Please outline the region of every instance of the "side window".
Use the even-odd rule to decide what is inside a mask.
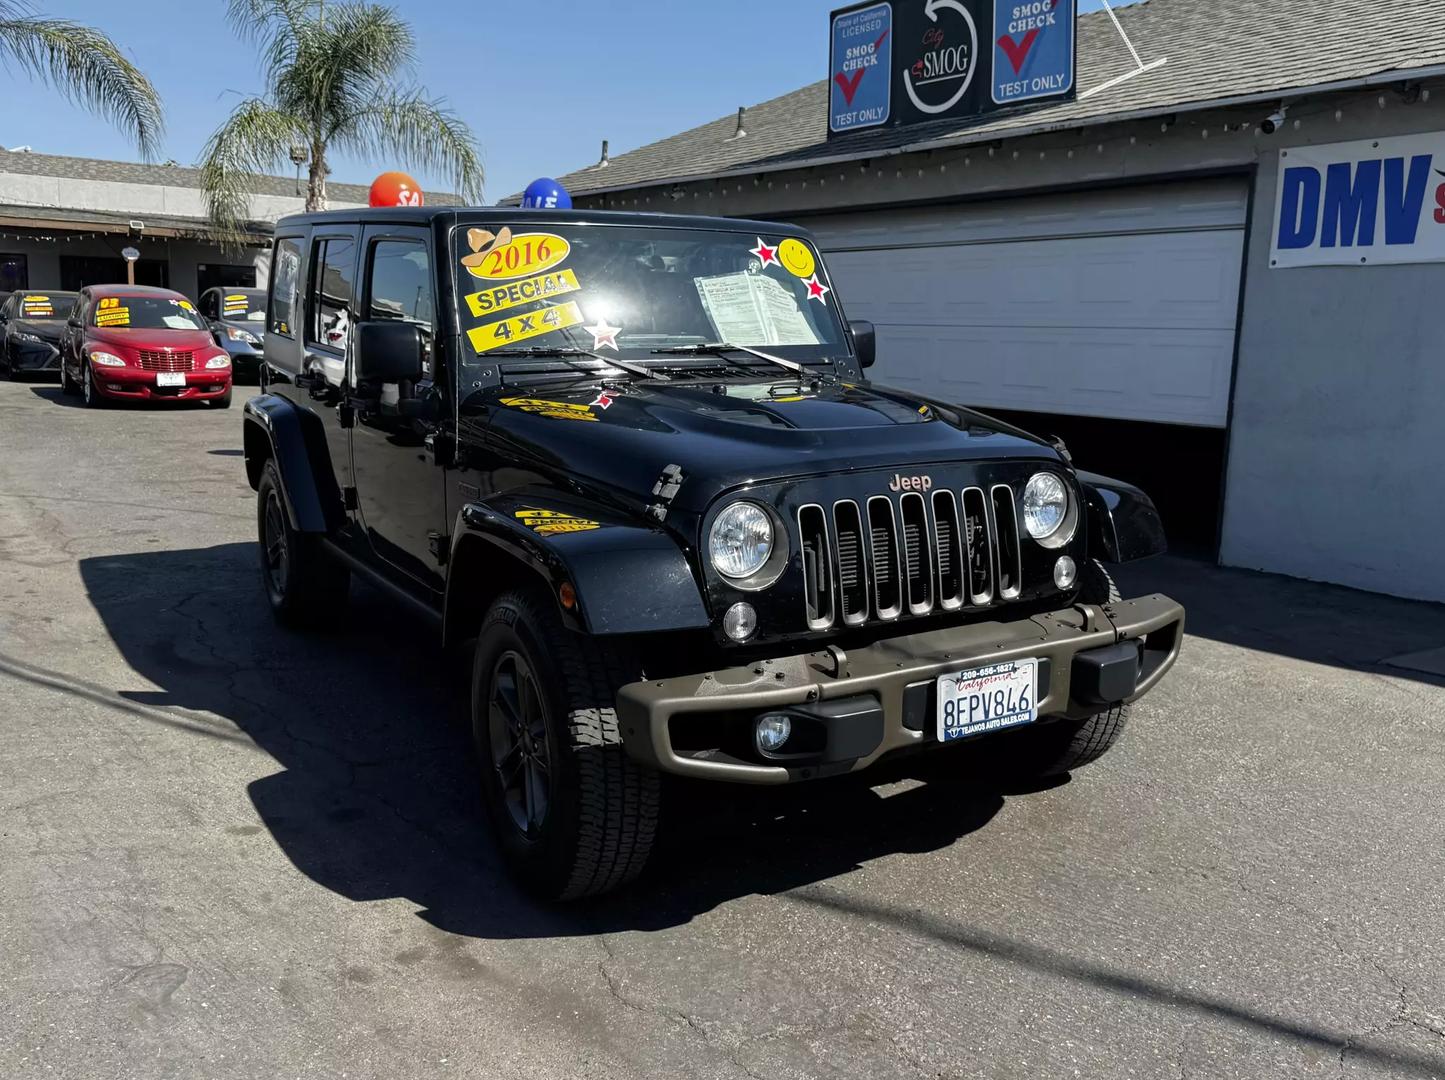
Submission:
[[[274,250],[267,321],[268,332],[288,337],[295,337],[295,310],[297,298],[301,252],[298,239],[290,238],[277,239]]]
[[[354,294],[355,242],[352,238],[331,237],[317,240],[313,249],[310,284],[308,288],[307,341],[344,351],[348,343],[351,317],[349,311]]]
[[[425,243],[405,240],[379,240],[372,245],[368,273],[366,319],[404,321],[416,324],[423,332],[426,344],[423,369],[426,377],[431,378],[431,348],[435,317],[434,296],[428,251]]]
[[[217,318],[215,301],[217,296],[214,291],[208,291],[200,298],[199,309],[200,313],[204,318],[213,319]]]

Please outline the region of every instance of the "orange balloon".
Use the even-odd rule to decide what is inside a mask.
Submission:
[[[396,206],[419,207],[425,203],[421,187],[415,179],[403,172],[392,171],[381,174],[373,181],[369,190],[369,204],[373,207],[391,207]]]

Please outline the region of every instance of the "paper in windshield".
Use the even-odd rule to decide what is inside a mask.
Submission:
[[[799,311],[794,296],[783,286],[766,275],[738,272],[694,279],[702,302],[720,340],[752,346],[817,345],[819,339],[804,315]]]

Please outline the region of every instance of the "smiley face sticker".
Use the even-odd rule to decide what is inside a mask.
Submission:
[[[816,269],[815,258],[806,243],[794,238],[786,238],[777,246],[777,259],[785,269],[797,277],[806,280],[814,275]]]

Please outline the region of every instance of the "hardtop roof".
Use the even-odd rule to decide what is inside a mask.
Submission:
[[[585,210],[526,210],[515,207],[422,207],[418,208],[370,208],[303,213],[284,217],[276,223],[278,237],[290,228],[342,224],[385,224],[430,227],[440,220],[445,225],[460,225],[498,223],[516,226],[519,221],[537,221],[537,228],[545,228],[547,224],[629,226],[648,228],[686,228],[720,231],[785,233],[809,236],[808,230],[796,225],[779,222],[714,216],[673,214],[656,212]]]

